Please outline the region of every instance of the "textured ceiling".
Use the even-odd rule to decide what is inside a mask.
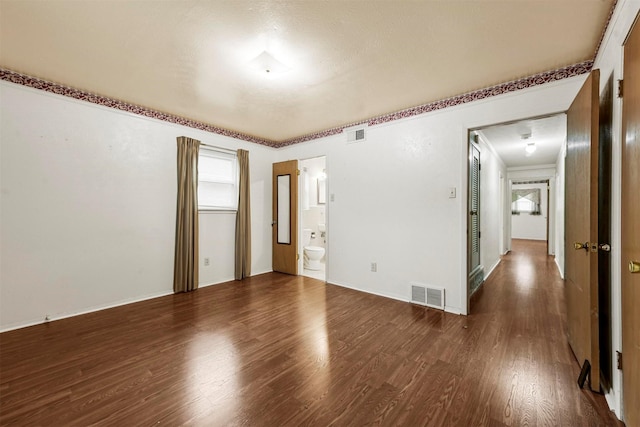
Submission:
[[[493,126],[481,129],[479,133],[484,140],[492,146],[508,168],[513,167],[522,167],[534,165],[543,165],[556,164],[559,153],[566,139],[566,115],[562,113],[554,116],[524,120],[513,123]],[[526,143],[535,143],[536,151],[528,156],[525,150]],[[529,135],[528,139],[523,139],[523,135]]]
[[[614,0],[424,1],[240,1],[66,1],[0,0],[0,67],[152,109],[274,141],[281,141],[339,126],[591,59],[592,60]],[[265,50],[277,61],[270,73],[264,72]]]

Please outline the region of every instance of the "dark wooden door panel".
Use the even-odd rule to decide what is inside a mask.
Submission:
[[[272,267],[273,271],[296,275],[298,274],[298,264],[297,260],[298,248],[298,160],[291,160],[273,164],[273,204],[272,237]]]
[[[640,308],[640,272],[632,273],[629,264],[633,262],[640,263],[640,25],[637,20],[624,46],[624,80],[622,138],[622,187],[621,191],[622,207],[622,330],[624,420],[628,426],[640,426]]]
[[[599,113],[599,70],[593,70],[586,80],[567,113],[567,154],[566,158],[565,221],[566,244],[565,291],[567,310],[567,326],[568,340],[579,364],[583,364],[587,359],[591,366],[590,385],[593,390],[600,391],[599,354],[598,291],[598,253],[590,250],[590,244],[598,240],[598,165]],[[575,248],[575,244],[585,244],[586,248]]]
[[[598,185],[598,244],[611,244],[611,207],[612,199],[611,195],[612,159],[611,155],[612,143],[613,81],[613,74],[611,74],[606,82],[600,98],[599,152]],[[600,361],[601,386],[604,391],[609,391],[612,386],[612,328],[611,305],[611,251],[599,250],[598,255],[598,282]]]

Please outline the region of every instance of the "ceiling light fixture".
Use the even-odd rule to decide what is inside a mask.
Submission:
[[[536,147],[535,142],[531,141],[526,143],[525,150],[527,154],[525,156],[529,156],[536,151]],[[521,139],[524,141],[528,140],[531,136],[532,135],[531,131],[528,131],[528,132],[521,134]]]
[[[257,57],[250,61],[249,65],[252,68],[266,74],[276,74],[285,72],[291,70],[286,65],[279,61],[268,52],[264,51],[257,56]]]
[[[535,142],[528,142],[525,148],[526,153],[529,155],[535,152],[537,148],[535,144]]]

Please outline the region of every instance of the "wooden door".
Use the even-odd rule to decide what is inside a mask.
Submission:
[[[612,189],[611,183],[612,175],[613,111],[613,73],[607,80],[600,80],[603,84],[600,92],[599,137],[598,204],[598,245],[600,249],[598,253],[598,299],[599,309],[598,313],[599,321],[600,365],[601,390],[606,393],[610,391],[613,383],[612,346],[611,285],[611,254],[610,250],[612,223],[611,219]]]
[[[567,306],[567,331],[569,344],[581,367],[586,359],[590,364],[590,388],[595,391],[600,391],[598,303],[598,252],[597,248],[598,230],[598,148],[599,126],[599,70],[593,70],[584,83],[578,94],[567,112],[567,141],[565,207],[565,240],[566,244],[565,257],[565,298]],[[593,252],[591,242],[596,242],[596,248]]]
[[[640,267],[640,25],[637,20],[624,46],[624,91],[622,101],[622,178],[621,189],[622,211],[622,296],[622,363],[624,418],[627,426],[640,426],[640,271],[632,272]]]
[[[273,164],[273,183],[272,250],[272,267],[273,271],[296,275],[298,275],[298,160],[292,160]]]

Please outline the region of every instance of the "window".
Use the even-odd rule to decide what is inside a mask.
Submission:
[[[236,154],[202,147],[200,148],[198,162],[198,198],[199,210],[237,210],[238,198],[238,164]]]
[[[540,189],[531,188],[527,189],[516,189],[512,190],[512,215],[518,215],[521,213],[528,213],[531,215],[540,215]]]
[[[535,211],[536,207],[534,202],[525,198],[521,198],[513,202],[512,210],[517,212],[520,213],[530,213]]]

